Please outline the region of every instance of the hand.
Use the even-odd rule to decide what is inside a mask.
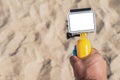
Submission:
[[[91,55],[84,59],[79,59],[79,58],[75,56],[71,56],[70,59],[71,64],[73,68],[74,73],[76,80],[106,80],[107,79],[106,76],[107,76],[106,71],[106,63],[102,56],[100,54],[96,49],[92,49],[92,51]]]

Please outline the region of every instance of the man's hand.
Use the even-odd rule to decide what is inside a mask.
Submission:
[[[106,80],[107,79],[106,76],[106,63],[102,56],[100,54],[96,49],[92,49],[92,51],[91,55],[84,59],[82,59],[82,60],[75,56],[71,56],[70,59],[71,64],[73,68],[74,73],[76,80]]]

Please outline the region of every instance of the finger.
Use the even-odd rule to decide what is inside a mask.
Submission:
[[[97,54],[101,55],[96,48],[92,48],[91,54]]]
[[[92,48],[91,53],[91,55],[90,55],[82,61],[86,64],[91,64],[92,61],[96,61],[94,60],[98,57],[102,57],[101,54],[96,50],[98,49]]]
[[[92,47],[91,54],[86,58],[82,60],[86,62],[87,59],[89,61],[90,60],[97,55],[101,56],[101,55],[98,51],[97,49],[93,48]]]
[[[92,53],[93,54],[90,55],[94,56],[98,55],[105,60],[105,58],[99,53],[97,49],[93,48],[92,49]],[[94,54],[97,54],[95,55],[91,55]]]
[[[100,55],[100,53],[95,49],[93,49],[92,54],[85,59],[83,61],[85,65],[90,66],[94,64],[98,61],[98,62],[102,60],[105,61],[102,55]],[[99,59],[100,59],[100,60],[99,61]]]
[[[100,79],[101,80],[105,80],[106,76],[106,63],[103,58],[99,55],[95,55],[97,56],[92,59],[88,61],[92,61],[90,62],[87,64],[86,64],[88,68],[87,69],[87,76],[88,76],[97,80]]]
[[[71,64],[73,68],[74,73],[77,80],[78,79],[83,78],[85,73],[84,74],[85,70],[85,66],[83,64],[82,60],[81,60],[75,56],[71,56],[70,59]]]
[[[71,64],[72,66],[78,61],[80,60],[75,56],[71,56],[70,59]]]

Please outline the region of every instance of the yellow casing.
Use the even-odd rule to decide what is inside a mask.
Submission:
[[[86,58],[89,54],[90,56],[91,50],[91,44],[89,40],[87,38],[87,33],[81,33],[80,36],[80,40],[78,40],[76,45],[77,53],[77,57],[82,58],[80,59]]]

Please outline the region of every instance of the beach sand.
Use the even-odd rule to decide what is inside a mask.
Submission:
[[[120,4],[120,0],[0,0],[0,80],[72,80],[76,79],[74,77],[72,68],[69,61],[69,58],[72,53],[72,51],[76,42],[79,38],[72,38],[68,40],[66,38],[66,21],[67,15],[70,9],[91,7],[92,9],[95,13],[96,17],[96,32],[94,33],[89,33],[89,38],[92,44],[92,47],[96,48],[105,58],[107,62],[108,66],[107,70],[108,72],[107,77],[108,75],[108,80],[119,80],[120,78],[120,23],[120,8],[119,10]]]

